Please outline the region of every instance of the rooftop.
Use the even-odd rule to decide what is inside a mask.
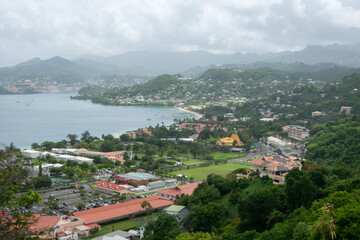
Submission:
[[[274,171],[288,171],[294,168],[296,168],[300,167],[300,162],[296,160],[288,158],[283,157],[279,155],[269,155],[271,156],[266,156],[262,158],[254,160],[250,162],[251,164],[260,166],[266,168],[267,170]]]
[[[118,175],[119,177],[131,179],[139,181],[144,180],[156,179],[156,176],[152,175],[148,173],[127,173],[125,174],[120,174]]]
[[[124,187],[118,185],[105,182],[101,181],[98,181],[97,186],[106,187],[104,188],[109,188],[111,189],[120,191],[124,189]]]
[[[127,216],[127,215],[139,213],[146,210],[140,206],[145,201],[149,202],[154,209],[172,205],[173,203],[171,200],[161,199],[157,196],[154,196],[145,198],[136,199],[124,202],[97,208],[75,212],[72,214],[75,216],[84,219],[84,223],[86,224],[104,222],[115,219]]]
[[[181,196],[182,194],[187,195],[192,195],[192,194],[195,189],[201,182],[197,182],[195,183],[191,183],[182,185],[172,188],[162,190],[158,191],[158,193],[163,194],[169,195],[174,197],[177,195]]]
[[[182,211],[185,207],[186,208],[185,206],[177,205],[173,205],[165,209],[165,211],[178,212]]]
[[[32,224],[30,228],[33,229],[38,229],[51,228],[60,220],[60,216],[41,216],[37,214],[34,215],[34,216],[36,219],[34,223]]]

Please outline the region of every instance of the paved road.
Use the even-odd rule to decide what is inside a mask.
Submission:
[[[254,153],[250,153],[244,157],[234,158],[233,159],[229,159],[228,162],[239,163],[245,163],[246,161],[247,160],[252,159],[258,155],[259,153],[260,152],[256,152]],[[265,155],[261,154],[260,154],[259,158],[261,158]]]
[[[259,145],[260,147],[257,148],[256,152],[247,154],[245,157],[241,157],[237,158],[229,159],[228,162],[241,163],[246,163],[246,160],[252,159],[256,157],[257,159],[260,158],[264,157],[266,154],[266,150]]]

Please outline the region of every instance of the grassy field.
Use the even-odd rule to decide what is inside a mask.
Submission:
[[[203,163],[203,161],[197,160],[181,160],[181,163],[184,165],[190,165]]]
[[[246,156],[246,153],[231,153],[215,152],[217,153],[213,154],[214,160],[225,160],[233,158],[243,157]]]
[[[114,231],[119,230],[127,230],[135,228],[139,228],[141,226],[145,224],[137,221],[129,219],[130,220],[126,220],[118,222],[105,225],[102,226],[100,231],[98,232],[93,236],[86,239],[92,239],[109,233],[112,232],[112,231],[114,227]],[[154,219],[159,213],[157,212],[147,216],[142,216],[138,218],[142,220],[143,221],[149,221]]]
[[[137,221],[133,220],[126,220],[124,221],[118,222],[102,226],[100,231],[96,233],[93,237],[87,239],[90,239],[98,237],[109,233],[113,231],[113,227],[114,229],[114,231],[119,230],[127,230],[133,228],[137,228],[144,224],[142,224]]]
[[[181,174],[185,175],[189,177],[193,177],[196,180],[204,180],[209,174],[214,173],[224,176],[225,176],[234,170],[240,168],[249,168],[249,166],[244,164],[236,163],[225,163],[227,164],[211,165],[211,166],[195,168],[191,169],[183,170],[172,172],[172,174],[176,175]]]

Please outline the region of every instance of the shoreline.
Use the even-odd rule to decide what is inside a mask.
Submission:
[[[176,107],[175,106],[172,108],[175,108],[181,111],[194,114],[197,118],[198,119],[202,118],[203,116],[204,115],[190,110],[184,109],[186,108]],[[125,133],[126,132],[127,132],[126,130],[125,132],[118,134],[120,133],[114,134],[110,134],[112,135],[116,138],[117,138],[121,137],[119,136]],[[128,131],[132,131],[133,130],[128,130]]]
[[[180,107],[173,107],[175,108],[181,111],[182,111],[194,114],[195,115],[199,118],[198,119],[203,117],[204,115],[197,112],[193,111]]]

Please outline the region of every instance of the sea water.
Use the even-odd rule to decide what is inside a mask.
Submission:
[[[65,139],[68,134],[77,134],[79,139],[84,131],[88,130],[92,136],[100,136],[103,134],[120,134],[126,131],[151,126],[172,124],[175,118],[180,119],[197,117],[194,114],[181,111],[175,108],[169,107],[145,106],[107,106],[93,103],[89,101],[79,100],[71,100],[70,96],[77,93],[51,93],[47,94],[15,95],[0,95],[0,145],[9,145],[12,141],[17,147],[24,148],[30,148],[31,144],[35,142],[40,143],[47,141],[59,141]]]

